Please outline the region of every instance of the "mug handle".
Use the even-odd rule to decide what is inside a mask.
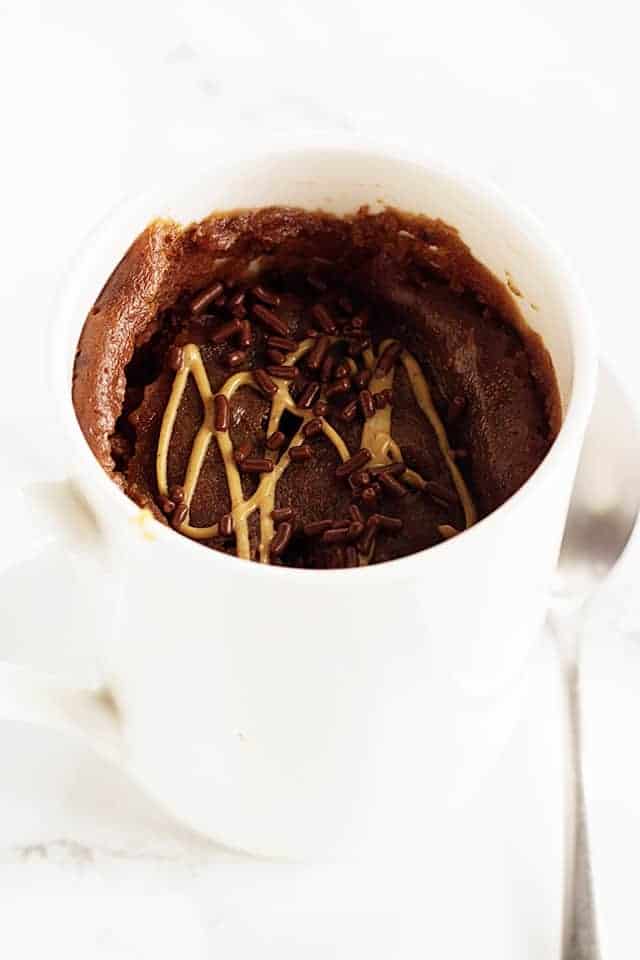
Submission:
[[[33,483],[3,490],[9,533],[0,539],[0,583],[10,569],[14,575],[17,564],[19,578],[37,584],[36,563],[45,548],[54,547],[60,558],[60,567],[69,571],[63,588],[72,592],[75,585],[71,574],[72,556],[80,554],[83,564],[101,565],[100,533],[90,509],[68,480],[60,482]],[[15,717],[24,722],[49,727],[87,740],[95,750],[109,760],[118,761],[122,750],[117,710],[107,688],[73,687],[52,675],[29,667],[0,662],[0,715]],[[2,596],[2,606],[19,635],[21,620],[21,597]]]

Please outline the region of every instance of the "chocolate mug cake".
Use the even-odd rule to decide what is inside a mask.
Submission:
[[[375,214],[365,208],[348,217],[276,207],[217,214],[185,227],[171,221],[153,221],[135,241],[111,275],[86,320],[78,346],[73,377],[73,403],[85,437],[98,461],[125,493],[179,533],[209,547],[246,559],[306,568],[356,567],[401,557],[451,538],[494,510],[520,488],[544,458],[560,427],[560,402],[551,360],[539,337],[526,326],[508,289],[473,257],[452,226],[392,209]]]

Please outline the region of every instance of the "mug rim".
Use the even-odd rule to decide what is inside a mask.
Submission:
[[[283,153],[332,152],[358,153],[420,165],[467,192],[481,195],[511,221],[516,222],[542,256],[545,270],[561,277],[570,322],[573,369],[570,395],[558,433],[544,458],[521,487],[496,509],[457,536],[399,558],[363,567],[322,570],[278,566],[247,560],[242,569],[251,576],[264,576],[308,581],[311,576],[335,587],[377,578],[398,579],[409,576],[413,567],[434,551],[436,560],[446,551],[459,551],[470,538],[479,536],[525,504],[536,487],[542,487],[576,434],[585,428],[595,394],[598,363],[597,338],[590,307],[573,267],[564,253],[548,240],[541,222],[523,205],[510,199],[495,184],[429,152],[400,142],[374,140],[358,136],[320,137],[319,133],[295,135],[277,134],[257,146],[248,141],[223,149],[234,156],[279,155]],[[66,439],[74,452],[73,464],[81,467],[83,475],[102,491],[128,523],[141,514],[141,508],[118,487],[96,459],[83,434],[76,416],[60,338],[55,337],[58,329],[72,309],[74,281],[81,272],[88,252],[121,213],[148,197],[170,195],[177,179],[195,184],[209,169],[199,162],[187,176],[183,169],[176,169],[146,189],[124,197],[105,214],[84,237],[61,280],[56,299],[55,321],[49,328],[48,355],[53,357],[53,393]],[[203,555],[203,563],[236,563],[241,559],[213,550],[203,551],[201,544],[179,535],[170,527],[155,521],[151,540],[170,538],[167,542],[179,550],[188,550],[190,556]]]

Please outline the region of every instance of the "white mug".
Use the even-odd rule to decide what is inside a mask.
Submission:
[[[47,517],[86,576],[101,579],[107,627],[95,653],[103,683],[98,690],[73,690],[27,670],[3,665],[0,674],[2,706],[26,718],[80,732],[128,771],[181,820],[232,848],[276,858],[346,860],[393,854],[418,847],[468,798],[496,759],[517,715],[519,679],[544,617],[579,452],[594,393],[598,357],[589,312],[571,271],[543,238],[536,223],[492,188],[411,151],[343,140],[326,143],[275,141],[257,148],[226,144],[196,177],[184,168],[173,181],[119,207],[87,240],[67,277],[52,327],[50,356],[56,397],[66,439],[70,481]],[[307,571],[241,561],[202,547],[147,517],[106,476],[85,443],[70,400],[75,347],[85,318],[107,277],[135,236],[157,215],[189,222],[217,209],[284,204],[344,213],[368,203],[374,210],[386,205],[441,218],[456,227],[476,258],[521,294],[517,302],[526,321],[541,334],[553,358],[563,404],[563,426],[549,454],[525,485],[498,510],[459,537],[399,560],[355,570]]]

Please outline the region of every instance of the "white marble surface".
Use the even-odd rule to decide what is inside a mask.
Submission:
[[[3,429],[27,436],[27,424],[52,439],[41,335],[62,266],[86,230],[114,201],[195,152],[221,149],[236,130],[298,129],[347,130],[416,140],[476,168],[533,209],[576,263],[601,324],[604,353],[636,396],[639,336],[630,286],[637,274],[638,147],[634,120],[639,77],[634,13],[624,0],[597,7],[572,0],[489,0],[485,3],[273,3],[190,0],[99,4],[77,0],[14,3],[0,2],[0,81],[2,92],[2,210],[5,222],[0,239],[3,374],[0,389]],[[12,958],[33,957],[41,946],[66,939],[69,957],[173,956],[208,957],[214,943],[229,957],[286,955],[287,910],[281,911],[280,933],[263,918],[262,939],[246,918],[256,907],[257,889],[231,885],[238,898],[228,909],[230,884],[202,866],[209,854],[198,838],[169,826],[162,812],[96,759],[51,733],[16,728],[0,721],[0,850],[5,861],[0,898],[11,904],[0,927],[0,945],[12,944]],[[90,610],[41,609],[27,602],[25,615],[33,619],[25,641],[19,644],[0,618],[0,655],[46,666],[61,662],[81,676],[87,662],[64,618],[91,618]],[[525,922],[528,957],[548,958],[556,915],[537,889]],[[339,948],[328,940],[305,944],[304,957],[352,955],[364,922],[360,904]],[[560,768],[546,780],[545,751],[532,749],[551,822],[558,822]],[[410,956],[393,922],[379,934],[387,956]],[[511,773],[512,802],[528,812],[526,782]],[[26,327],[31,337],[29,392],[25,397],[22,334]],[[524,851],[504,860],[503,882],[508,886]],[[479,928],[494,945],[499,914]],[[46,456],[48,472],[65,471],[53,454]],[[54,558],[43,556],[41,578],[52,573]],[[281,903],[294,903],[292,889],[282,885]],[[36,448],[30,455],[37,471],[44,453]],[[539,744],[556,742],[542,725]],[[308,904],[298,915],[321,917]],[[57,628],[43,632],[44,614]],[[240,902],[251,905],[238,921]],[[19,396],[20,420],[11,413]]]
[[[365,956],[382,960],[433,955],[448,960],[473,955],[480,943],[487,956],[535,960],[559,956],[565,881],[562,867],[571,827],[566,814],[571,796],[567,773],[567,704],[562,672],[552,639],[544,636],[530,664],[522,715],[513,739],[464,816],[443,835],[430,860],[409,870],[284,867],[227,862],[220,849],[172,823],[122,776],[79,745],[70,744],[60,735],[2,724],[0,746],[4,769],[0,787],[0,904],[3,909],[0,944],[4,954],[26,960],[63,945],[66,958],[174,958],[197,960],[215,956],[277,960]],[[39,923],[24,922],[36,914]]]

